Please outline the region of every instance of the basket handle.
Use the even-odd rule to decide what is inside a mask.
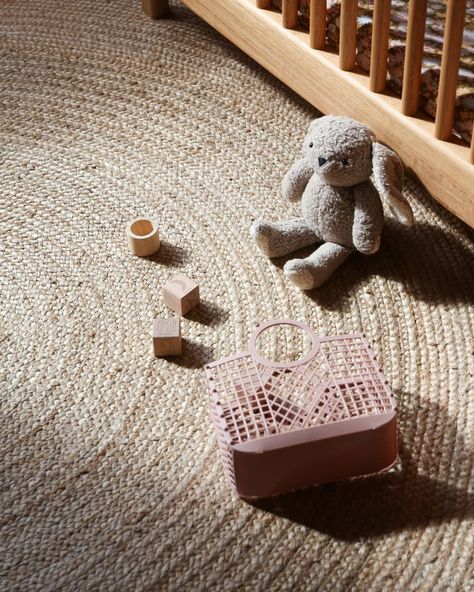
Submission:
[[[307,325],[301,322],[287,319],[280,319],[267,322],[257,327],[250,337],[248,347],[250,353],[256,361],[266,366],[276,368],[293,368],[304,364],[308,362],[316,356],[320,348],[320,340],[316,333]],[[306,332],[310,337],[312,342],[312,346],[309,352],[297,360],[292,362],[278,362],[265,358],[258,353],[256,343],[257,339],[263,332],[271,327],[281,325],[288,325],[297,327]]]

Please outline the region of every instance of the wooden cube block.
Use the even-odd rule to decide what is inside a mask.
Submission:
[[[153,324],[153,341],[154,353],[156,357],[180,355],[182,351],[182,344],[180,320],[179,316],[168,319],[154,319]]]
[[[190,310],[199,303],[199,285],[193,280],[187,277],[182,274],[178,274],[168,281],[165,285],[163,291],[163,298],[166,305],[178,314],[182,316],[186,314]]]

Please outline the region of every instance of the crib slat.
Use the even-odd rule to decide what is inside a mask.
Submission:
[[[435,122],[435,134],[436,138],[445,140],[451,137],[453,122],[458,74],[462,43],[465,12],[466,6],[466,0],[449,0],[447,10],[441,67],[440,81],[437,102],[437,106]]]
[[[352,70],[355,64],[357,25],[357,18],[358,0],[341,0],[340,27],[339,50],[339,67],[343,70]]]
[[[382,92],[386,86],[387,64],[390,23],[391,5],[391,0],[375,0],[374,6],[371,49],[370,80],[370,90],[377,92]]]
[[[323,49],[326,44],[326,14],[327,10],[326,5],[326,0],[310,0],[310,47],[316,49]]]
[[[298,10],[298,0],[283,0],[282,5],[282,21],[283,27],[291,29],[295,28],[297,24]]]
[[[256,0],[256,4],[257,8],[265,9],[270,7],[271,0]]]
[[[402,113],[406,115],[414,115],[418,110],[421,73],[421,67],[423,55],[424,38],[427,7],[427,0],[410,0],[409,7],[407,34],[404,68],[402,98]]]

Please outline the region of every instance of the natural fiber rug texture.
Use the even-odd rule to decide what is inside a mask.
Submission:
[[[355,254],[319,291],[304,293],[286,282],[279,261],[272,263],[260,254],[249,237],[249,226],[255,217],[282,219],[298,214],[298,205],[285,204],[279,194],[280,179],[299,151],[308,123],[316,112],[182,6],[175,5],[171,19],[151,22],[142,12],[138,1],[3,0],[0,6],[0,193],[1,257],[0,589],[6,591],[72,590],[274,591],[339,590],[473,590],[473,403],[474,251],[471,232],[408,179],[405,194],[415,210],[416,225],[408,230],[388,219],[380,252],[370,258]],[[374,347],[399,403],[399,461],[393,470],[375,477],[322,486],[251,505],[232,495],[224,477],[209,417],[202,364],[245,349],[250,332],[262,321],[283,317],[304,320],[322,335],[364,331]],[[186,341],[183,355],[171,361],[153,358],[150,332],[152,318],[169,315],[162,301],[161,285],[179,271],[199,280],[202,302],[181,324]],[[125,238],[126,222],[144,214],[158,219],[163,244],[156,256],[143,259],[130,255]],[[271,346],[282,354],[291,353],[292,342],[283,340]]]

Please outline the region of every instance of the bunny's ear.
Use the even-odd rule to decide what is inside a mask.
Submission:
[[[377,142],[373,142],[372,163],[374,182],[377,189],[383,200],[388,204],[391,211],[400,222],[408,226],[413,223],[413,213],[409,204],[404,197],[402,193],[404,174],[403,164],[397,154],[384,145]]]

